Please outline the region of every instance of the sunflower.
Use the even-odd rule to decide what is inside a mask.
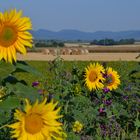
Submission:
[[[12,63],[14,59],[15,62],[16,60],[16,51],[17,51],[23,54],[26,54],[26,51],[25,46],[32,47],[32,35],[27,31],[31,29],[32,29],[32,25],[30,19],[31,18],[26,17],[22,17],[22,11],[16,11],[16,9],[12,9],[14,10],[6,11],[3,13],[0,12],[0,60],[3,59],[7,62],[8,62]]]
[[[34,105],[31,105],[27,99],[25,107],[24,112],[20,110],[16,110],[15,114],[14,115],[16,122],[8,126],[13,129],[15,129],[11,131],[12,135],[12,138],[17,138],[17,140],[64,140],[63,136],[67,135],[63,132],[62,127],[62,123],[61,123],[56,120],[62,117],[63,116],[57,114],[60,110],[60,108],[56,109],[57,103],[53,103],[53,101],[50,101],[52,102],[46,104],[46,99],[40,103],[38,103],[38,100],[36,101]]]
[[[117,88],[120,84],[120,77],[117,72],[118,71],[113,70],[110,66],[108,69],[107,67],[107,73],[106,84],[106,88],[108,88],[110,90],[117,89]]]
[[[105,70],[104,70],[103,66],[97,63],[92,63],[94,64],[90,64],[85,70],[85,83],[87,87],[88,87],[90,91],[94,89],[102,89],[104,86],[102,82],[104,81],[103,74]]]

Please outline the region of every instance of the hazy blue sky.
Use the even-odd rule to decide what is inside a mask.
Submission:
[[[31,17],[33,24],[34,30],[39,29],[41,28],[56,31],[63,29],[75,29],[83,31],[91,31],[89,32],[104,30],[102,31],[106,31],[135,30],[140,30],[140,0],[0,0],[0,11],[3,11],[12,8],[22,9],[24,11],[24,15]]]

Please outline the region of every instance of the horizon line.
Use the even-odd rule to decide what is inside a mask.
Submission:
[[[132,32],[136,31],[140,31],[140,29],[136,29],[122,30],[116,31],[108,30],[104,30],[90,31],[85,31],[77,29],[66,29],[54,30],[42,28],[38,28],[40,29],[34,29],[31,31],[35,31],[44,30],[54,32],[58,32],[71,30],[72,32],[72,30],[75,31],[83,32],[88,33],[103,32],[123,32],[134,31]]]

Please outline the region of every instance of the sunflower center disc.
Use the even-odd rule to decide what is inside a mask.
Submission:
[[[92,83],[93,82],[97,79],[97,74],[93,71],[91,71],[89,75],[89,79]]]
[[[113,84],[114,82],[114,77],[111,75],[110,74],[107,80],[107,83],[109,86]]]
[[[14,44],[17,38],[17,33],[15,29],[13,27],[3,26],[0,32],[0,45],[7,47]]]
[[[41,117],[40,118],[39,114],[30,114],[29,116],[25,117],[25,130],[29,133],[34,134],[40,132],[40,131],[43,126],[43,121]]]

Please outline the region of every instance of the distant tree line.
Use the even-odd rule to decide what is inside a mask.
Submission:
[[[51,40],[48,41],[40,40],[39,41],[35,41],[35,47],[64,47],[64,42],[57,41]]]
[[[122,39],[118,41],[116,41],[112,39],[102,39],[100,40],[92,40],[94,41],[90,42],[90,45],[106,45],[104,46],[113,45],[123,45],[134,44],[135,42],[135,40],[133,39]]]

